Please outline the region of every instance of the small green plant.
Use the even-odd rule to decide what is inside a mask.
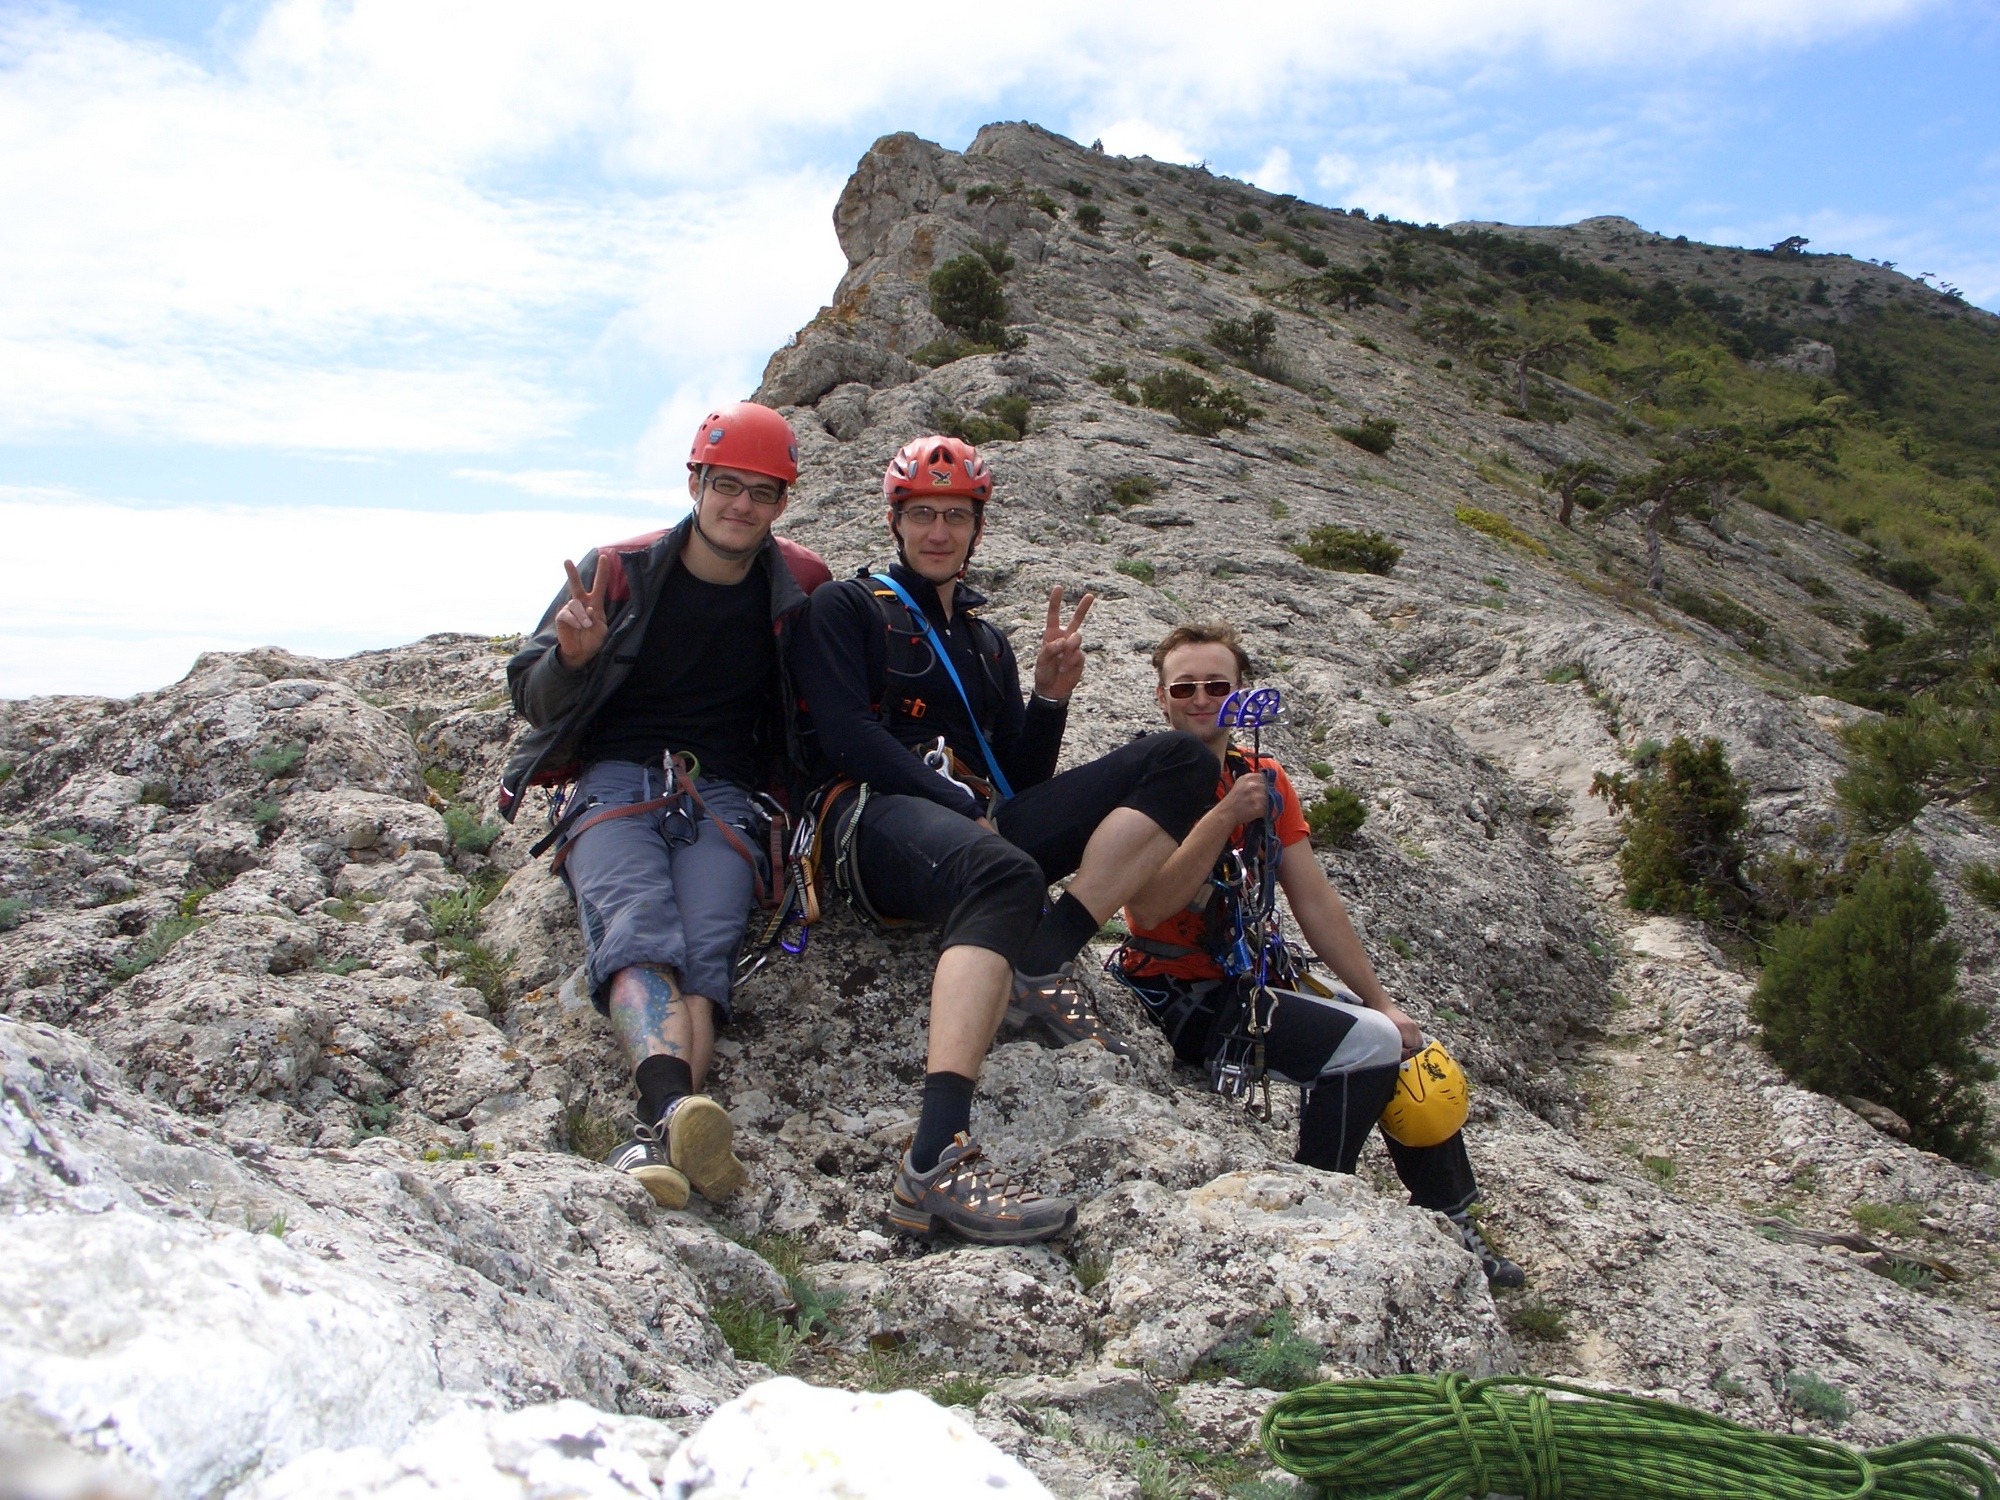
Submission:
[[[1968,862],[1960,871],[1960,884],[1976,901],[1992,910],[2000,911],[2000,867],[1984,862]]]
[[[1129,378],[1129,370],[1125,364],[1106,364],[1098,367],[1092,373],[1090,377],[1093,382],[1108,389],[1126,384]]]
[[[1792,1405],[1807,1416],[1835,1425],[1845,1424],[1851,1414],[1851,1404],[1840,1390],[1819,1377],[1801,1372],[1795,1372],[1787,1377],[1786,1389]]]
[[[1325,1352],[1321,1345],[1298,1335],[1291,1312],[1279,1310],[1260,1322],[1252,1334],[1224,1343],[1212,1352],[1214,1363],[1255,1389],[1291,1390],[1315,1383]]]
[[[1320,798],[1305,810],[1313,844],[1318,847],[1346,844],[1365,822],[1367,811],[1365,804],[1352,790],[1342,785],[1334,785],[1325,789]]]
[[[929,1395],[939,1406],[975,1408],[993,1388],[989,1384],[961,1374],[953,1374],[930,1389]]]
[[[1086,1251],[1078,1256],[1072,1268],[1080,1286],[1086,1291],[1093,1290],[1107,1279],[1110,1271],[1110,1259],[1096,1251]]]
[[[95,836],[85,831],[57,827],[29,840],[29,847],[40,849],[63,847],[75,847],[87,850],[94,850],[96,846]]]
[[[0,761],[0,785],[4,785],[13,775],[15,768],[12,762]]]
[[[474,854],[485,854],[506,831],[506,825],[501,821],[482,821],[476,809],[467,803],[457,802],[450,805],[443,811],[443,819],[453,846]]]
[[[1233,360],[1260,371],[1270,367],[1277,328],[1275,315],[1267,310],[1258,310],[1245,320],[1225,319],[1212,322],[1205,336],[1206,341]]]
[[[1671,1187],[1677,1173],[1677,1165],[1671,1157],[1648,1155],[1640,1157],[1640,1163],[1659,1186],[1663,1188]]]
[[[1574,663],[1568,663],[1551,668],[1543,674],[1543,681],[1556,685],[1562,685],[1581,680],[1585,675],[1583,667]]]
[[[1080,199],[1088,199],[1094,194],[1091,185],[1080,179],[1072,177],[1065,179],[1062,185],[1063,190]]]
[[[1306,541],[1289,549],[1308,565],[1326,570],[1386,575],[1393,569],[1404,551],[1379,532],[1357,530],[1330,524],[1310,528]]]
[[[357,1107],[358,1126],[354,1136],[355,1142],[386,1135],[393,1126],[399,1108],[394,1100],[386,1099],[378,1092],[371,1091]]]
[[[293,774],[305,758],[306,752],[304,745],[291,743],[280,746],[269,746],[255,753],[250,759],[251,767],[267,780],[276,780]]]
[[[1212,245],[1198,243],[1190,245],[1177,240],[1169,240],[1164,247],[1171,253],[1199,264],[1209,264],[1218,259],[1220,251]]]
[[[1142,558],[1128,558],[1120,560],[1114,564],[1114,570],[1147,585],[1155,584],[1157,571],[1153,563]]]
[[[1507,1320],[1514,1331],[1527,1338],[1540,1342],[1558,1342],[1568,1337],[1569,1331],[1566,1315],[1561,1308],[1537,1297],[1507,1310]]]
[[[1932,884],[1932,867],[1918,848],[1904,844],[1873,862],[1825,915],[1807,924],[1780,927],[1750,1005],[1772,1057],[1801,1085],[1836,1097],[1851,1094],[1885,1105],[1911,1124],[1913,1145],[1961,1160],[1975,1161],[1985,1154],[1986,1113],[1979,1085],[1997,1073],[1973,1043],[1988,1019],[1987,1009],[1958,993],[1959,946],[1944,934],[1948,915]]]
[[[1308,769],[1316,776],[1322,779],[1332,777],[1334,767],[1328,762],[1316,760],[1308,763]]]
[[[1454,516],[1460,523],[1493,538],[1541,556],[1548,556],[1548,549],[1540,541],[1523,531],[1504,515],[1462,504],[1455,507]]]
[[[166,782],[148,782],[142,788],[138,801],[140,805],[161,806],[169,806],[171,801],[171,788]]]
[[[739,1359],[761,1362],[777,1373],[782,1373],[793,1363],[802,1340],[800,1335],[780,1317],[741,1298],[720,1299],[710,1310],[713,1320],[734,1355]]]
[[[1028,200],[1030,205],[1051,218],[1060,218],[1062,209],[1047,191],[1038,189],[1029,194]]]
[[[1624,814],[1625,842],[1617,854],[1629,905],[1635,909],[1709,917],[1742,914],[1751,902],[1741,871],[1745,856],[1742,835],[1748,821],[1748,791],[1732,771],[1720,741],[1710,738],[1698,749],[1679,735],[1634,777],[1597,773],[1589,794],[1604,797],[1613,812]]]
[[[1376,717],[1378,724],[1384,727],[1389,727],[1393,721],[1392,716],[1386,712],[1382,711],[1378,711]]]
[[[1336,434],[1355,446],[1377,456],[1386,455],[1392,449],[1399,426],[1395,420],[1384,418],[1368,418],[1356,425],[1335,426]]]
[[[1910,1291],[1925,1293],[1935,1290],[1938,1278],[1936,1270],[1931,1266],[1922,1262],[1899,1257],[1887,1257],[1881,1265],[1879,1273]]]
[[[601,1161],[624,1142],[624,1132],[617,1123],[600,1115],[591,1114],[581,1104],[568,1108],[565,1117],[565,1138],[571,1151],[592,1161]]]
[[[1401,958],[1407,960],[1412,956],[1413,950],[1411,945],[1406,938],[1399,934],[1390,934],[1387,941],[1392,950]]]
[[[1126,507],[1145,503],[1158,492],[1158,484],[1150,475],[1127,475],[1112,482],[1109,495],[1115,504]]]
[[[15,897],[0,898],[0,932],[15,930],[20,926],[24,915],[31,905],[26,899]]]
[[[998,346],[1006,344],[1007,303],[998,274],[987,256],[975,251],[952,258],[933,271],[928,280],[931,313],[945,326],[981,343]]]
[[[1263,414],[1234,390],[1212,386],[1207,380],[1183,370],[1168,369],[1146,377],[1139,386],[1144,405],[1171,414],[1185,430],[1211,437],[1226,427],[1242,428]]]
[[[253,804],[251,811],[251,823],[260,831],[270,828],[283,817],[283,806],[275,801],[258,801]]]
[[[1025,396],[995,396],[982,403],[982,415],[961,414],[942,406],[932,409],[931,418],[936,429],[976,446],[999,441],[1017,441],[1028,433],[1030,402]]]
[[[477,936],[483,928],[482,910],[488,899],[479,887],[468,885],[467,889],[433,899],[426,907],[434,935],[440,939],[469,939]]]
[[[1206,372],[1213,373],[1221,368],[1220,362],[1212,355],[1200,347],[1184,343],[1168,346],[1164,353],[1169,357],[1191,365]]]
[[[331,960],[322,960],[313,965],[316,972],[343,977],[350,975],[359,970],[373,967],[368,960],[360,957],[349,956]]]
[[[362,919],[368,906],[380,902],[383,898],[379,893],[358,892],[348,897],[330,899],[322,904],[321,909],[323,914],[343,922],[354,922]]]
[[[1855,1222],[1868,1231],[1903,1238],[1915,1237],[1919,1232],[1921,1211],[1919,1206],[1904,1202],[1878,1202],[1859,1200],[1850,1205],[1849,1212]]]
[[[185,892],[179,905],[179,914],[184,918],[192,918],[197,914],[201,905],[206,898],[214,893],[211,887],[203,886],[196,886]]]
[[[1711,1383],[1712,1389],[1718,1394],[1728,1399],[1745,1399],[1749,1393],[1749,1388],[1746,1382],[1732,1373],[1725,1372],[1716,1376]]]
[[[508,1000],[506,984],[519,950],[510,950],[503,955],[476,941],[449,939],[441,943],[451,955],[443,964],[445,971],[478,991],[496,1014],[505,1011]]]
[[[129,980],[161,960],[172,947],[182,939],[207,924],[205,920],[197,917],[174,916],[152,924],[123,957],[114,963],[111,972],[118,982]]]
[[[1095,233],[1101,229],[1105,221],[1105,214],[1102,208],[1094,204],[1082,204],[1075,210],[1074,217],[1077,226],[1085,232]]]
[[[423,779],[426,786],[447,800],[457,798],[461,793],[464,782],[464,773],[435,763],[424,768]]]

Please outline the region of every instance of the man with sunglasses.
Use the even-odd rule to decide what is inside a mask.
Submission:
[[[811,591],[830,576],[817,555],[771,535],[798,472],[796,439],[781,414],[741,401],[709,413],[697,430],[688,464],[692,513],[675,528],[590,551],[548,608],[534,637],[507,665],[513,706],[534,728],[515,749],[503,777],[502,810],[511,820],[525,786],[575,780],[557,825],[555,860],[577,903],[593,1002],[608,1018],[632,1071],[639,1104],[632,1137],[606,1164],[632,1173],[663,1206],[682,1207],[691,1187],[712,1201],[732,1194],[744,1178],[727,1113],[700,1092],[712,1058],[715,1025],[729,1020],[734,960],[758,886],[776,875],[760,847],[768,819],[754,797],[787,767],[797,738],[788,670],[795,625]]]
[[[1081,626],[1094,598],[1086,593],[1064,625],[1061,586],[1053,587],[1026,703],[1009,640],[976,613],[984,599],[963,582],[994,489],[978,452],[958,439],[934,435],[909,442],[890,462],[882,483],[899,560],[885,572],[830,584],[813,596],[801,634],[797,668],[818,750],[822,834],[834,883],[868,919],[940,924],[942,949],[931,984],[928,1061],[918,1126],[893,1184],[888,1220],[896,1231],[927,1237],[944,1230],[983,1244],[1046,1240],[1074,1223],[1074,1205],[1042,1196],[987,1163],[969,1133],[971,1102],[983,1058],[1004,1017],[1034,1026],[1056,1045],[1096,1045],[1121,1055],[1129,1049],[1105,1030],[1072,963],[1092,935],[1171,855],[1208,803],[1214,768],[1200,742],[1182,733],[1148,735],[1083,766],[1055,775],[1069,701],[1084,672]],[[1073,875],[1067,891],[1044,913],[1048,886]]]
[[[1342,903],[1317,860],[1298,796],[1277,759],[1236,747],[1218,712],[1249,674],[1249,660],[1235,628],[1223,621],[1183,625],[1168,633],[1154,652],[1156,699],[1170,725],[1199,739],[1210,753],[1211,806],[1179,848],[1125,908],[1131,934],[1114,958],[1114,972],[1136,993],[1184,1063],[1203,1067],[1221,1044],[1236,997],[1216,954],[1224,862],[1245,848],[1247,828],[1274,814],[1282,855],[1277,878],[1305,940],[1347,989],[1331,999],[1279,988],[1263,1046],[1268,1071],[1303,1088],[1297,1160],[1349,1174],[1395,1091],[1401,1062],[1425,1046],[1419,1026],[1392,1001],[1374,972]],[[1473,1216],[1479,1192],[1461,1132],[1434,1146],[1409,1147],[1383,1132],[1393,1163],[1416,1205],[1448,1214],[1493,1286],[1522,1286],[1522,1271],[1487,1245]]]

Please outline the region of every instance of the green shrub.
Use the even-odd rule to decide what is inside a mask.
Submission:
[[[140,805],[169,806],[171,801],[171,788],[166,782],[149,782],[143,786],[138,800]]]
[[[1850,1215],[1857,1224],[1868,1231],[1903,1238],[1914,1238],[1920,1231],[1921,1208],[1911,1203],[1881,1203],[1858,1199],[1848,1207]]]
[[[714,1305],[710,1315],[736,1358],[761,1362],[778,1374],[792,1365],[802,1337],[781,1318],[740,1298],[725,1298]]]
[[[977,204],[991,199],[1000,192],[1000,185],[989,183],[975,185],[966,189],[963,195],[966,204]]]
[[[1189,245],[1177,240],[1167,242],[1165,248],[1175,255],[1203,264],[1213,263],[1219,256],[1220,252],[1212,245],[1201,244]]]
[[[117,981],[122,982],[130,979],[159,961],[178,941],[207,924],[205,920],[197,917],[174,916],[152,924],[141,938],[134,943],[125,956],[114,963],[111,972]]]
[[[980,343],[998,346],[1006,342],[1007,305],[1000,278],[986,255],[974,252],[955,257],[933,271],[928,279],[931,311],[944,325]]]
[[[1075,210],[1074,216],[1077,226],[1086,232],[1095,233],[1101,229],[1105,221],[1105,211],[1096,205],[1087,203],[1080,206]]]
[[[1787,1377],[1786,1388],[1792,1404],[1808,1416],[1836,1425],[1845,1423],[1851,1414],[1851,1405],[1840,1390],[1817,1376],[1795,1372]]]
[[[423,773],[423,781],[428,788],[447,800],[458,798],[463,788],[464,774],[460,771],[436,764],[425,766]]]
[[[1279,1311],[1262,1321],[1252,1335],[1226,1342],[1212,1351],[1213,1362],[1252,1388],[1270,1390],[1291,1390],[1315,1383],[1325,1352],[1322,1346],[1298,1335],[1291,1312]]]
[[[1024,340],[1018,335],[1006,334],[1000,342],[988,343],[970,342],[950,335],[929,342],[913,351],[910,357],[916,363],[932,369],[975,355],[995,353],[1007,348],[1018,347]]]
[[[1221,368],[1219,361],[1212,355],[1200,347],[1183,343],[1170,346],[1163,352],[1169,357],[1194,366],[1206,372],[1213,373]]]
[[[1236,215],[1230,222],[1230,227],[1239,233],[1247,235],[1261,234],[1264,222],[1256,212],[1246,209]]]
[[[251,767],[267,780],[278,779],[292,774],[304,759],[306,752],[303,745],[293,743],[281,746],[269,746],[259,751],[250,758]]]
[[[1988,1013],[1957,993],[1959,947],[1943,934],[1948,915],[1932,884],[1932,867],[1919,850],[1905,844],[1871,865],[1825,916],[1809,924],[1781,927],[1752,1000],[1752,1014],[1763,1028],[1765,1047],[1790,1076],[1805,1087],[1836,1097],[1851,1094],[1886,1105],[1910,1123],[1914,1145],[1959,1159],[1976,1160],[1984,1153],[1985,1110],[1977,1084],[1996,1075],[1972,1044]]]
[[[1714,917],[1742,915],[1750,904],[1741,873],[1746,854],[1740,838],[1748,820],[1746,790],[1731,769],[1720,741],[1710,737],[1699,750],[1679,735],[1635,778],[1597,773],[1589,793],[1604,797],[1614,813],[1624,813],[1625,842],[1617,855],[1629,905],[1636,909]]]
[[[1960,874],[1961,885],[1976,901],[1992,910],[2000,911],[2000,868],[1986,862],[1967,862]]]
[[[1326,788],[1319,800],[1304,810],[1313,843],[1316,847],[1344,844],[1360,829],[1367,816],[1366,806],[1352,790],[1341,784]]]
[[[1942,579],[1943,574],[1922,559],[1903,556],[1887,556],[1878,552],[1871,555],[1867,562],[1868,571],[1893,587],[1920,599],[1925,598]]]
[[[452,843],[455,847],[474,854],[485,854],[506,830],[506,824],[498,821],[482,821],[476,809],[469,804],[458,802],[446,807],[442,816]]]
[[[282,803],[261,800],[254,803],[251,810],[251,822],[259,831],[264,830],[279,822],[283,815]]]
[[[24,915],[31,905],[26,899],[15,897],[0,898],[0,932],[12,931],[20,926]]]
[[[1127,383],[1129,376],[1128,366],[1121,364],[1100,365],[1091,375],[1091,380],[1095,383],[1108,388],[1114,388]]]
[[[1122,477],[1113,482],[1110,489],[1111,499],[1120,506],[1130,506],[1143,503],[1159,491],[1157,483],[1151,476],[1141,474]]]
[[[1210,437],[1226,427],[1245,428],[1252,419],[1263,414],[1234,390],[1214,387],[1207,381],[1184,370],[1168,369],[1146,377],[1140,387],[1142,400],[1147,407],[1168,412],[1186,430]]]
[[[1062,210],[1053,197],[1043,190],[1038,189],[1029,194],[1028,201],[1032,207],[1052,218],[1059,218]]]
[[[1076,197],[1082,199],[1087,199],[1092,196],[1093,190],[1089,184],[1080,179],[1072,177],[1065,180],[1062,185],[1064,190]]]
[[[1363,450],[1378,456],[1384,456],[1392,449],[1399,424],[1391,418],[1367,418],[1357,425],[1337,426],[1334,430],[1340,437]]]
[[[1956,703],[1922,692],[1904,702],[1901,713],[1844,726],[1839,735],[1852,754],[1849,769],[1834,785],[1836,799],[1866,832],[1888,833],[1914,819],[1932,800],[1962,801],[1988,819],[2000,820],[2000,782],[1993,770],[2000,762],[2000,687],[1982,685],[1955,689]]]
[[[1579,664],[1567,663],[1552,668],[1543,674],[1543,680],[1551,684],[1561,685],[1581,680],[1585,675],[1584,670]]]
[[[1267,310],[1257,310],[1246,320],[1223,319],[1213,322],[1205,335],[1207,342],[1228,356],[1254,369],[1268,368],[1273,350],[1277,326],[1275,315]]]
[[[1541,542],[1516,526],[1505,515],[1462,504],[1455,508],[1455,517],[1460,523],[1491,537],[1542,556],[1548,555],[1548,550]]]
[[[1537,1299],[1521,1303],[1507,1311],[1507,1320],[1514,1331],[1528,1338],[1543,1342],[1557,1342],[1567,1337],[1569,1332],[1566,1316],[1560,1308]]]
[[[1366,532],[1331,524],[1310,528],[1306,541],[1289,549],[1308,565],[1327,570],[1387,575],[1403,555],[1401,548],[1388,540],[1379,532]]]
[[[1121,560],[1114,564],[1114,570],[1147,585],[1155,584],[1157,576],[1157,570],[1152,562],[1142,559],[1132,558]]]

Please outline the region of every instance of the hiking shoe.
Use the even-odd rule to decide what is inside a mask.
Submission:
[[[746,1178],[745,1168],[732,1149],[733,1125],[727,1113],[713,1099],[697,1094],[679,1098],[661,1123],[667,1136],[667,1159],[705,1199],[717,1203],[739,1190]]]
[[[1518,1288],[1525,1285],[1525,1274],[1519,1266],[1496,1251],[1488,1244],[1474,1219],[1467,1213],[1448,1215],[1456,1229],[1465,1248],[1479,1259],[1490,1288]]]
[[[689,1200],[689,1179],[669,1162],[666,1142],[662,1128],[635,1121],[632,1139],[605,1158],[604,1165],[632,1175],[661,1206],[671,1209],[683,1209]]]
[[[1069,1200],[1045,1198],[984,1160],[980,1146],[960,1132],[929,1172],[914,1172],[906,1150],[895,1180],[887,1222],[891,1230],[927,1239],[947,1230],[963,1239],[979,1244],[1017,1244],[1047,1240],[1073,1227],[1077,1209]]]
[[[1075,973],[1073,965],[1065,965],[1057,973],[1041,977],[1014,973],[1011,1001],[1006,1019],[1017,1025],[1037,1025],[1060,1047],[1093,1042],[1114,1055],[1129,1056],[1129,1045],[1108,1031],[1097,1011],[1094,998]]]

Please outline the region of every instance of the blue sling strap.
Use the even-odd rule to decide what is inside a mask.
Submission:
[[[873,581],[885,586],[894,593],[915,620],[921,623],[928,643],[939,661],[943,666],[966,709],[973,733],[991,776],[992,783],[1002,800],[1010,800],[1014,794],[978,724],[968,696],[946,646],[933,624],[905,588],[887,574],[870,574]]]

